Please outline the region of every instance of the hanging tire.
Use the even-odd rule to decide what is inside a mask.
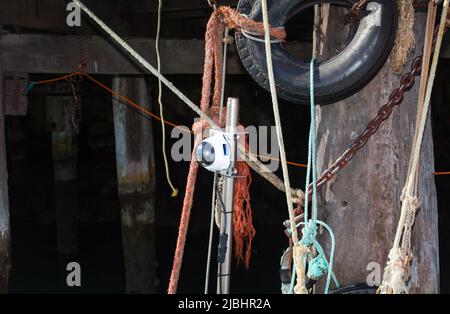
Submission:
[[[315,99],[317,104],[324,105],[336,102],[354,94],[368,84],[379,71],[384,64],[393,46],[397,21],[397,8],[396,1],[388,0],[371,0],[366,7],[366,15],[361,20],[353,38],[342,52],[328,60],[317,63],[315,67]],[[297,59],[290,55],[281,43],[272,44],[272,55],[278,96],[288,101],[299,104],[309,104],[309,82],[310,78],[309,63]],[[269,90],[264,43],[249,39],[240,33],[236,33],[236,44],[239,55],[245,68],[255,81],[265,89]],[[268,9],[270,24],[275,27],[282,27],[290,17],[316,4],[327,3],[350,7],[356,0],[269,0]],[[239,0],[238,11],[257,21],[262,21],[262,15],[261,2],[253,0]]]

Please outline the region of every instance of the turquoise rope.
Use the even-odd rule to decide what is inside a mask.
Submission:
[[[313,197],[312,201],[312,217],[313,221],[317,221],[317,186],[317,171],[316,142],[316,120],[315,109],[314,80],[314,71],[315,59],[313,58],[310,65],[310,111],[311,115],[310,136],[309,149],[311,150],[312,168]],[[309,184],[305,190],[308,195]]]
[[[326,263],[327,271],[327,279],[325,289],[325,294],[328,294],[331,281],[332,278],[336,287],[339,288],[340,284],[336,276],[333,271],[334,262],[335,246],[335,239],[334,234],[330,226],[323,221],[317,220],[316,223],[323,226],[330,236],[331,245],[330,256],[330,262],[326,261],[325,254],[322,247],[319,242],[315,239],[312,243],[318,252],[318,256],[321,256]],[[296,275],[295,267],[293,267],[290,286],[289,294],[292,294],[295,283]],[[304,222],[300,222],[296,227],[298,228],[305,224]],[[292,234],[291,230],[289,228],[288,232]]]
[[[308,162],[306,178],[304,217],[304,222],[297,225],[297,227],[304,225],[302,231],[303,235],[300,244],[307,246],[314,246],[319,254],[316,257],[312,258],[309,264],[308,276],[316,279],[322,277],[325,271],[327,272],[327,278],[324,293],[328,294],[332,278],[337,288],[339,283],[333,271],[334,256],[335,250],[335,239],[334,234],[330,226],[318,219],[317,183],[317,167],[316,144],[316,133],[315,135],[316,126],[314,84],[314,71],[315,59],[313,58],[310,64],[310,113],[311,119],[309,135],[308,156]],[[330,236],[331,243],[330,258],[330,262],[328,262],[322,247],[316,239],[317,235],[317,225],[321,225],[326,229]],[[312,198],[311,219],[309,219],[309,184],[312,176]],[[296,275],[294,264],[289,292],[293,293]]]

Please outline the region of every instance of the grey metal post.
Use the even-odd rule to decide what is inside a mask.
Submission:
[[[220,234],[222,241],[226,241],[226,248],[225,257],[222,263],[219,261],[218,268],[217,293],[220,294],[229,294],[230,286],[230,280],[232,249],[233,223],[234,193],[234,171],[237,159],[237,127],[239,122],[238,118],[239,108],[239,102],[238,98],[228,98],[227,107],[226,132],[233,135],[234,139],[230,143],[230,151],[232,158],[231,170],[233,175],[224,177],[222,196],[225,209],[225,213],[221,214]],[[222,236],[225,234],[227,235],[226,239]]]

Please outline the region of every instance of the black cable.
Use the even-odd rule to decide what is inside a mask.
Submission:
[[[227,225],[228,225],[227,212],[223,200],[218,180],[217,179],[216,186],[216,198],[220,208],[224,220],[223,223],[224,227],[223,232],[219,235],[218,254],[217,258],[219,264],[223,264],[225,262],[226,254],[228,249],[227,245],[228,239],[228,234],[226,233]],[[218,290],[219,294],[222,294],[222,279],[224,275],[221,270],[221,265],[218,265],[218,275],[219,279],[218,284]]]

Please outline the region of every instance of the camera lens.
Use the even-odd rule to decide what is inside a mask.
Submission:
[[[203,164],[203,165],[208,166],[213,164],[215,160],[215,150],[213,146],[209,143],[207,142],[203,142],[197,147],[196,152],[196,154],[197,160]]]

